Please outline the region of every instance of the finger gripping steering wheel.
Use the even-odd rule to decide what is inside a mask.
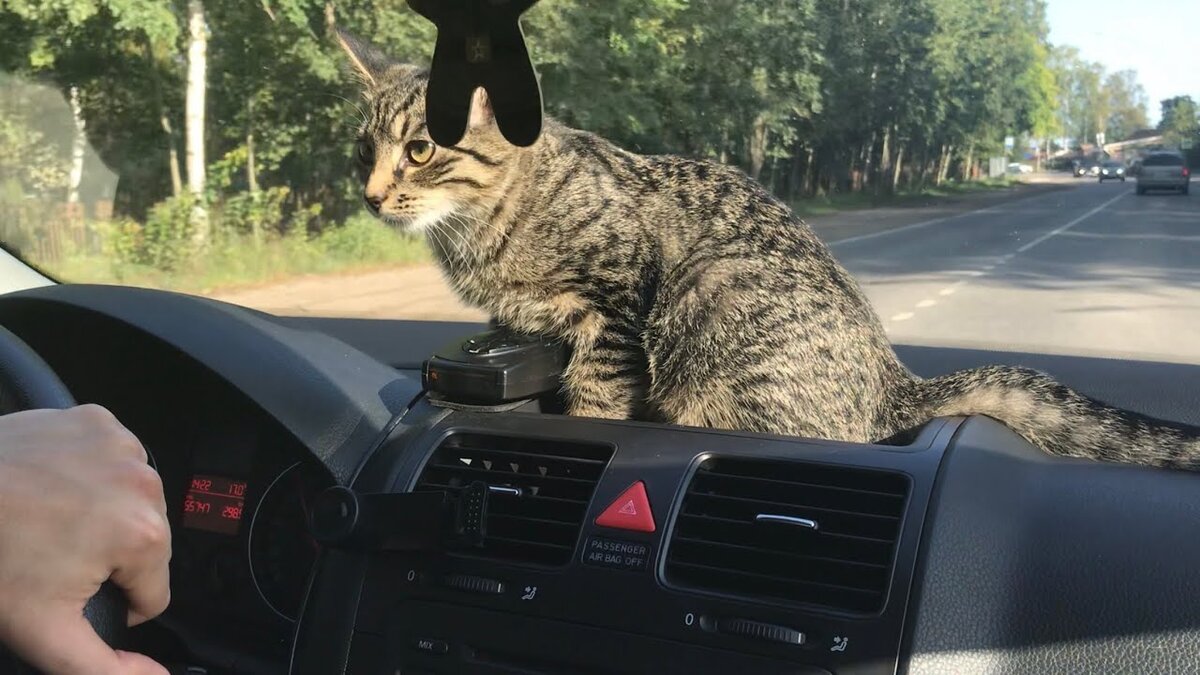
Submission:
[[[46,362],[23,341],[7,329],[0,327],[0,414],[33,409],[66,409],[76,406],[74,398],[61,380]],[[84,608],[84,616],[102,639],[110,646],[116,647],[123,643],[127,625],[128,606],[124,593],[110,582],[105,582]],[[29,675],[37,671],[19,661],[0,646],[0,675]]]

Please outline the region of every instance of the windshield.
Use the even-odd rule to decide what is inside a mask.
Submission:
[[[1144,160],[1143,166],[1180,166],[1184,165],[1184,158],[1177,155],[1162,154],[1151,156]]]
[[[636,152],[677,154],[735,166],[808,223],[861,285],[893,342],[1200,362],[1200,199],[1182,182],[1151,183],[1133,167],[1200,162],[1200,69],[1187,67],[1200,18],[1200,2],[1152,0],[1138,7],[1116,0],[608,0],[541,0],[522,19],[548,116]],[[9,1],[0,3],[0,243],[57,281],[141,285],[204,295],[282,315],[482,321],[489,315],[450,287],[425,236],[391,227],[365,206],[361,163],[377,159],[357,141],[368,104],[356,69],[334,36],[339,27],[398,62],[428,66],[436,30],[401,0],[322,2],[314,0]],[[433,146],[397,149],[417,164]],[[1129,176],[1106,176],[1101,167],[1131,167]]]

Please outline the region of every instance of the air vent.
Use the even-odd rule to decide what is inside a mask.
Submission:
[[[863,613],[879,612],[883,606],[909,485],[906,476],[894,473],[791,462],[710,457],[701,464],[687,490],[670,543],[665,573],[668,581],[674,585],[729,594],[810,604]]]
[[[610,446],[464,433],[448,436],[431,457],[418,481],[416,490],[443,490],[455,492],[476,481],[485,481],[491,488],[486,525],[486,537],[480,554],[492,558],[546,565],[564,565],[572,559],[582,523],[595,487],[613,452]]]

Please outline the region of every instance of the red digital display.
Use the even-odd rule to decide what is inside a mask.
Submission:
[[[224,477],[203,475],[193,475],[184,500],[182,523],[185,527],[232,535],[238,532],[243,515],[244,499],[247,483]]]

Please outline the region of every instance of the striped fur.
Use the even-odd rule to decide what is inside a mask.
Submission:
[[[671,156],[639,156],[595,136],[547,120],[541,140],[527,149],[505,143],[478,94],[468,133],[456,148],[437,148],[431,162],[413,167],[402,151],[413,138],[424,139],[425,73],[409,66],[383,65],[360,70],[370,111],[359,133],[374,150],[374,162],[362,168],[367,193],[383,200],[379,216],[391,224],[425,233],[450,284],[463,299],[518,330],[560,336],[573,347],[563,384],[571,415],[655,420],[679,424],[868,442],[903,433],[939,415],[983,414],[993,417],[1052,454],[1200,469],[1200,444],[1195,433],[1099,404],[1033,371],[996,366],[926,380],[917,379],[898,360],[863,292],[811,229],[757,183],[730,166]],[[372,48],[347,43],[356,64],[386,63]]]

